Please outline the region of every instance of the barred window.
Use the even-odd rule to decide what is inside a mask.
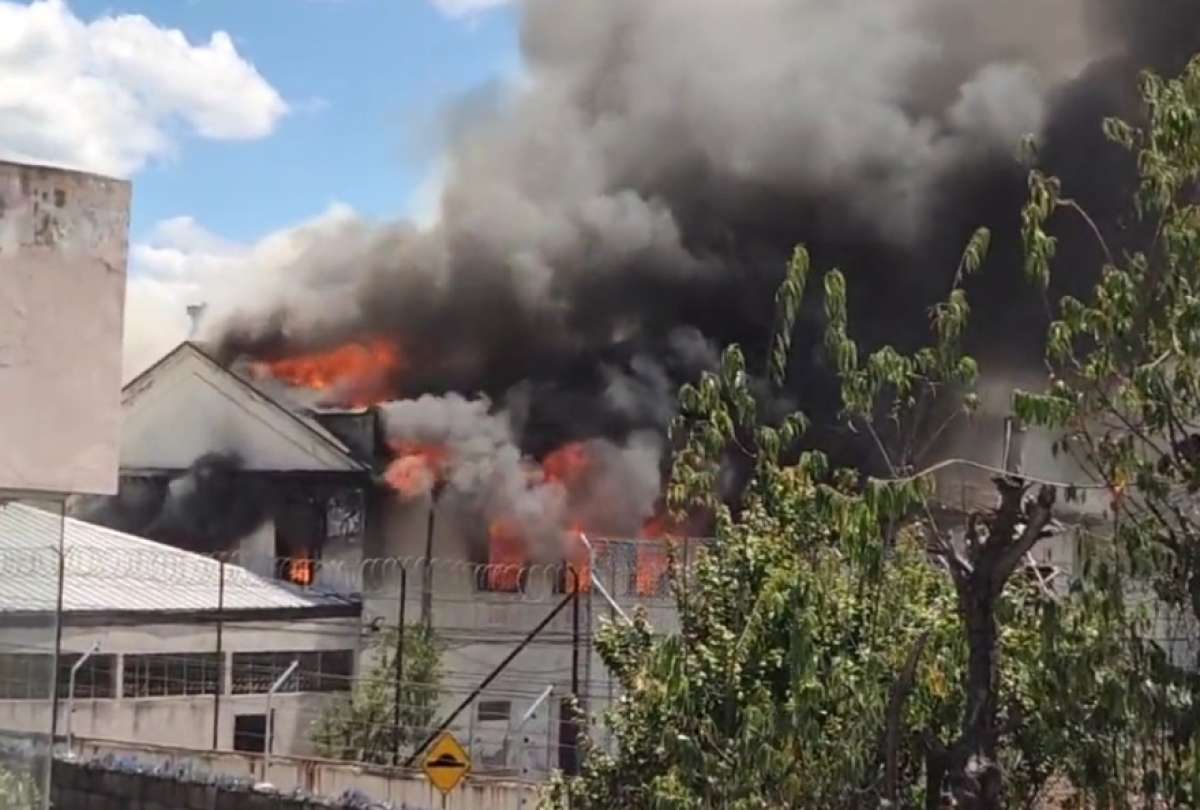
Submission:
[[[232,694],[264,694],[295,660],[300,662],[297,671],[279,689],[280,693],[350,691],[352,684],[354,653],[351,649],[326,651],[285,651],[254,653],[234,653],[232,664]]]
[[[210,695],[215,693],[220,682],[220,658],[214,653],[194,653],[190,654],[138,655],[125,655],[123,671],[124,676],[123,697],[136,698],[187,695]]]
[[[234,750],[253,753],[265,753],[267,730],[267,719],[265,714],[251,714],[249,715],[236,715],[234,731]],[[272,715],[276,714],[272,710]]]
[[[511,714],[511,701],[507,700],[486,700],[478,702],[477,717],[480,723],[495,722],[509,722]]]
[[[44,654],[0,654],[0,699],[32,699],[45,700],[50,699],[53,656]]]
[[[78,699],[90,699],[113,698],[115,694],[116,655],[105,655],[97,654],[89,657],[75,674],[74,697]],[[58,676],[58,691],[60,698],[69,698],[70,688],[71,669],[81,658],[81,654],[65,654],[60,657]]]

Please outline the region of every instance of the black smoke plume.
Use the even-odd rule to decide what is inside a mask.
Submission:
[[[841,267],[850,279],[852,331],[870,347],[888,342],[911,348],[926,337],[928,305],[945,295],[965,241],[979,225],[993,229],[993,252],[984,276],[972,286],[974,349],[988,371],[1036,368],[1045,324],[1041,297],[1021,285],[1017,221],[1027,174],[1015,158],[1021,136],[1037,134],[1045,164],[1108,230],[1118,227],[1133,183],[1128,157],[1102,140],[1100,125],[1107,114],[1137,115],[1137,71],[1177,72],[1200,46],[1200,3],[1190,0],[657,0],[526,0],[520,39],[526,71],[520,89],[456,109],[447,137],[448,174],[436,226],[345,224],[337,237],[314,247],[283,273],[290,285],[265,303],[250,301],[218,321],[215,337],[225,358],[271,358],[367,336],[389,335],[410,359],[395,381],[401,396],[480,393],[517,415],[520,449],[536,455],[571,439],[622,438],[666,423],[674,387],[711,361],[716,347],[740,341],[753,353],[766,343],[773,292],[794,244],[807,243],[819,268]],[[800,327],[790,393],[819,422],[837,406],[819,351],[820,303],[814,299]],[[1084,286],[1101,258],[1081,228],[1065,227],[1053,295]]]
[[[201,553],[225,552],[238,539],[250,533],[264,521],[271,511],[271,491],[254,476],[241,475],[242,460],[234,454],[208,454],[197,459],[188,471],[172,479],[123,477],[118,496],[89,498],[76,505],[71,511],[82,519]]]

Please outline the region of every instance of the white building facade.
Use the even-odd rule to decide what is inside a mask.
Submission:
[[[313,754],[312,726],[330,701],[352,689],[361,645],[361,607],[358,602],[267,579],[239,567],[25,505],[12,503],[0,507],[0,734],[46,733],[53,724],[58,734],[205,749],[263,751],[267,741],[267,690],[293,662],[299,662],[295,673],[272,698],[274,752],[298,755]],[[59,576],[57,541],[63,531],[61,654],[55,678],[53,636],[45,631],[54,624]]]

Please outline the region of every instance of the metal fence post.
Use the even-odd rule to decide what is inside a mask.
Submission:
[[[406,624],[405,609],[407,586],[407,575],[406,566],[402,562],[400,572],[397,638],[395,654],[395,678],[393,746],[392,767],[398,766],[399,762],[402,690],[403,680],[403,665]]]
[[[223,556],[218,562],[219,577],[218,598],[216,621],[216,673],[213,706],[214,715],[213,719],[212,750],[218,750],[219,746],[220,711],[220,698],[223,691],[225,670],[223,656],[223,612],[225,592],[225,560]]]
[[[60,510],[60,527],[57,553],[58,575],[56,594],[54,654],[51,675],[52,703],[50,735],[46,755],[45,773],[43,779],[43,794],[41,798],[41,806],[46,810],[51,807],[53,760],[57,734],[59,701],[58,694],[58,672],[62,645],[63,627],[66,547],[65,543],[66,525],[66,502],[64,498],[59,504]]]
[[[66,741],[67,757],[72,756],[74,696],[77,672],[100,648],[100,644],[97,640],[91,647],[72,667],[70,671],[67,700],[66,725]]]
[[[272,699],[275,694],[299,667],[300,662],[298,659],[293,661],[278,679],[273,683],[268,691],[266,699],[266,737],[264,751],[263,781],[268,781],[269,770],[274,740],[274,726],[272,710]]]

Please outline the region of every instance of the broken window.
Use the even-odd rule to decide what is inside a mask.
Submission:
[[[283,496],[275,516],[275,535],[276,577],[281,580],[305,587],[313,584],[322,546],[326,535],[326,502],[303,494],[296,493]]]
[[[668,573],[670,565],[668,541],[662,538],[643,538],[636,544],[636,564],[634,574],[633,590],[637,596],[645,598],[663,598],[670,594]]]
[[[477,580],[477,588],[482,591],[506,593],[517,593],[523,591],[527,577],[528,552],[526,539],[514,522],[506,520],[496,520],[488,527],[487,563],[481,566]]]

